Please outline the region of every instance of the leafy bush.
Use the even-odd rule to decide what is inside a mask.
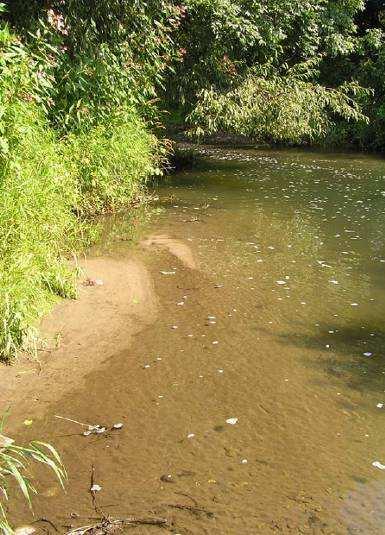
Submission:
[[[237,77],[247,76],[249,69],[262,65],[270,64],[278,70],[286,64],[291,67],[315,58],[334,57],[345,57],[354,51],[356,34],[355,19],[362,9],[364,4],[361,0],[247,0],[184,0],[185,15],[180,26],[176,30],[174,38],[177,47],[183,51],[183,60],[176,63],[174,76],[171,72],[165,97],[172,107],[179,106],[188,112],[193,109],[198,94],[203,90],[228,91]]]
[[[202,91],[196,107],[189,118],[194,127],[193,132],[197,135],[213,134],[219,132],[232,133],[246,136],[257,141],[302,143],[304,142],[319,141],[326,136],[338,118],[342,118],[346,121],[367,121],[354,97],[358,93],[364,93],[363,89],[355,83],[347,84],[335,89],[322,86],[309,80],[312,70],[307,63],[291,68],[285,76],[272,74],[268,77],[249,73],[233,90],[221,94],[213,89]]]
[[[91,3],[87,0],[54,0],[46,4],[37,1],[23,0],[14,0],[9,6],[8,18],[17,28],[35,61],[42,78],[50,82],[50,90],[38,93],[51,121],[57,129],[67,132],[90,127],[105,121],[120,108],[135,107],[141,116],[156,123],[158,114],[155,104],[157,100],[157,88],[162,84],[165,75],[177,54],[172,38],[172,33],[179,24],[180,10],[172,1],[160,0],[125,2],[118,0],[99,0]]]

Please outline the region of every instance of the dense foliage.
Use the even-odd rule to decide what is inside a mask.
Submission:
[[[209,133],[216,131],[246,133],[258,141],[280,141],[297,143],[326,142],[337,144],[356,144],[363,148],[383,149],[385,129],[384,118],[384,83],[385,79],[384,40],[385,7],[383,0],[186,0],[184,17],[175,37],[178,47],[183,50],[183,61],[176,64],[175,74],[169,75],[166,98],[170,110],[187,119],[194,127],[194,131]],[[226,115],[219,119],[219,110]],[[259,105],[264,99],[267,107]]]

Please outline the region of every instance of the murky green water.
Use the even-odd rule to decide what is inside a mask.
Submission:
[[[385,161],[368,157],[286,152],[259,154],[252,151],[241,151],[235,154],[213,151],[210,163],[202,164],[202,169],[171,178],[161,190],[161,197],[169,195],[165,217],[167,227],[172,210],[177,218],[180,211],[186,225],[182,233],[198,247],[202,269],[221,280],[239,284],[239,292],[247,292],[250,308],[257,302],[263,302],[264,314],[256,313],[254,319],[260,328],[274,334],[283,345],[293,345],[322,352],[324,359],[320,363],[330,375],[345,375],[350,386],[361,391],[384,392],[385,276]],[[333,364],[339,355],[344,357],[342,367]]]
[[[264,452],[253,461],[271,464],[271,472],[261,477],[266,465],[260,465],[257,478],[250,477],[256,502],[261,501],[260,493],[271,494],[263,508],[274,519],[274,507],[291,492],[320,493],[319,503],[330,511],[327,515],[334,527],[323,527],[321,514],[315,516],[314,525],[302,525],[301,515],[296,511],[288,522],[291,530],[314,529],[316,533],[328,528],[333,532],[385,533],[383,497],[385,492],[385,475],[372,462],[385,463],[385,161],[364,156],[285,152],[213,151],[199,169],[171,177],[160,190],[161,204],[166,210],[155,222],[157,230],[188,241],[198,255],[200,268],[218,286],[208,313],[214,309],[221,325],[210,325],[210,343],[220,342],[212,367],[232,374],[220,396],[230,416],[235,413],[246,426],[237,443],[238,462]],[[290,530],[278,522],[278,531]]]

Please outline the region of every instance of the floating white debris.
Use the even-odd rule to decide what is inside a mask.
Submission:
[[[160,271],[161,274],[166,276],[169,275],[174,275],[177,273],[174,271]]]
[[[382,409],[384,407],[384,403],[378,403],[376,406],[377,408]]]
[[[353,307],[359,306],[358,303],[351,303],[351,306],[355,306]]]
[[[101,486],[97,484],[93,484],[90,489],[91,492],[98,492],[102,490],[102,487]]]
[[[213,341],[212,344],[215,345],[219,344],[219,342],[217,341]]]
[[[117,423],[113,425],[113,429],[117,429],[116,430],[124,428],[123,427],[123,423]]]
[[[191,433],[187,435],[187,438],[190,439],[195,437],[195,434],[193,433]]]
[[[337,280],[333,279],[329,281],[329,282],[333,284],[338,285],[339,283]]]
[[[83,433],[84,436],[89,436],[93,434],[102,434],[106,432],[107,431],[106,427],[105,427],[98,424],[96,425],[89,425],[87,431],[86,429]]]
[[[363,355],[367,357],[371,357],[372,355],[372,353],[370,352],[364,352]]]
[[[374,461],[372,464],[372,466],[381,470],[385,470],[385,465],[381,463],[378,461]]]
[[[279,280],[275,282],[279,285],[283,285],[287,284],[287,282],[283,280]]]
[[[246,459],[242,459],[241,462],[241,464],[247,464],[248,462],[248,460]]]
[[[230,418],[226,420],[226,424],[227,423],[231,425],[236,425],[238,422],[238,418],[234,417],[232,418]]]

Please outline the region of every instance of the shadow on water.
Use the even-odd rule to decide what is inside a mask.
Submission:
[[[279,342],[285,345],[293,345],[305,351],[304,359],[307,366],[311,365],[324,371],[329,377],[343,382],[350,388],[360,391],[384,392],[385,383],[385,329],[381,330],[376,327],[370,328],[369,326],[355,325],[342,326],[337,329],[326,324],[319,324],[319,333],[309,334],[301,334],[285,333],[276,335]]]

